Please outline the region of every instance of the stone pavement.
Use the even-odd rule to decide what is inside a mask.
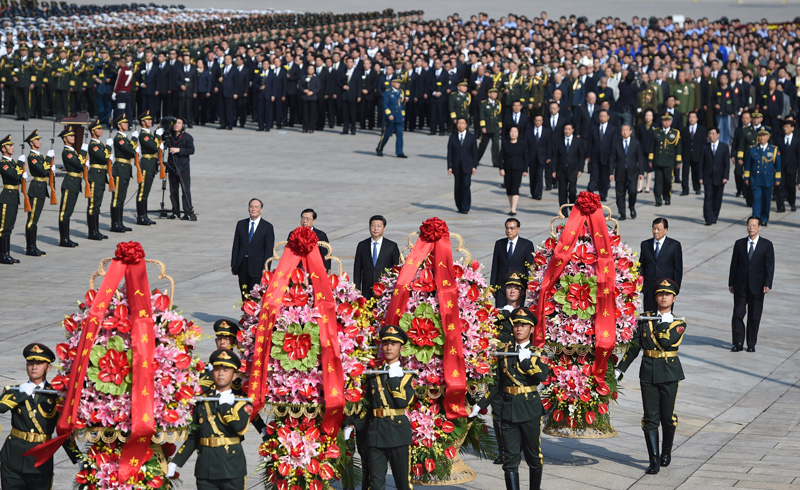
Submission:
[[[228,268],[234,221],[245,217],[248,198],[259,197],[265,201],[265,218],[273,223],[280,240],[298,225],[300,210],[311,206],[319,212],[318,227],[328,232],[336,254],[349,272],[357,242],[368,236],[367,221],[372,214],[383,213],[389,221],[387,236],[403,244],[423,220],[435,215],[446,220],[452,231],[461,234],[474,258],[489,265],[494,241],[502,237],[507,203],[497,170],[481,165],[473,182],[473,209],[467,216],[454,213],[451,178],[446,175],[444,156],[446,138],[406,133],[407,160],[375,156],[376,132],[345,136],[329,130],[309,136],[294,129],[259,134],[249,129],[221,133],[210,128],[193,128],[198,153],[192,159],[193,194],[199,222],[158,220],[157,227],[136,227],[129,202],[125,220],[135,231],[124,235],[108,233],[109,217],[104,213],[100,225],[112,239],[99,242],[85,240],[85,201],[81,197],[72,224],[78,249],[58,248],[56,206],[46,205],[40,224],[40,245],[48,255],[40,258],[25,257],[22,212],[11,243],[20,265],[0,267],[0,383],[6,384],[24,381],[21,347],[35,340],[54,345],[64,338],[59,321],[76,309],[101,258],[111,256],[118,241],[139,240],[149,257],[164,261],[176,283],[175,302],[186,315],[211,332],[211,323],[219,316],[237,316],[237,281]],[[756,488],[800,488],[799,422],[800,336],[793,324],[800,270],[800,255],[796,255],[800,213],[774,214],[763,235],[775,243],[777,266],[773,293],[768,294],[757,353],[729,353],[732,300],[726,285],[732,242],[745,234],[744,220],[749,213],[742,200],[733,197],[734,184],[729,182],[719,225],[703,227],[700,196],[674,197],[670,207],[654,208],[652,194],[641,194],[638,219],[621,222],[622,237],[638,251],[640,241],[650,236],[650,222],[656,215],[671,218],[670,235],[683,243],[685,269],[683,289],[676,306],[677,314],[687,317],[689,327],[680,352],[687,379],[681,384],[676,411],[680,420],[672,465],[656,476],[645,476],[646,451],[639,424],[641,405],[635,365],[624,382],[618,406],[612,407],[612,420],[619,433],[615,438],[582,440],[542,437],[545,460],[544,488],[698,488],[712,486]],[[548,236],[558,197],[548,191],[541,202],[522,197],[519,212],[523,235],[539,244]],[[487,461],[465,458],[480,476],[464,488],[503,488],[502,470]],[[61,451],[57,456],[55,489],[71,489],[74,471]],[[20,139],[21,125],[4,117],[0,122],[0,136],[10,133]],[[245,441],[251,469],[256,467],[257,435],[253,434]],[[184,488],[193,488],[193,458],[184,470]],[[209,335],[197,348],[205,358],[214,348]],[[51,122],[39,125],[47,151]],[[149,208],[158,209],[160,190],[156,184]],[[0,419],[7,436],[9,417],[6,413]],[[250,487],[258,488],[259,477],[251,474]],[[151,269],[151,284],[160,285]],[[36,122],[27,122],[26,132],[34,128]],[[523,489],[529,478],[522,472]],[[108,212],[108,196],[102,211]]]

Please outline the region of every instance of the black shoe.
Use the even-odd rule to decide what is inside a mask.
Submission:
[[[224,126],[220,126],[215,129],[219,130],[224,130],[227,128]]]
[[[714,223],[712,222],[708,222],[708,221],[703,225],[708,226],[710,226]]]
[[[671,203],[669,199],[665,199],[664,202],[665,205],[669,206]]]
[[[731,352],[740,352],[744,349],[743,348],[742,344],[734,344],[732,348],[731,347]]]
[[[185,221],[189,221],[190,219],[189,215],[188,214],[184,214],[180,219]]]
[[[737,191],[735,195],[736,198],[741,197],[742,193],[738,191]]]
[[[506,490],[520,490],[519,474],[516,472],[505,472],[505,478]]]
[[[662,203],[658,202],[656,204],[655,202],[655,207],[659,207],[662,206]]]
[[[541,200],[542,198],[542,196],[532,196],[532,199],[537,200]]]
[[[509,212],[508,215],[512,217],[514,217],[518,214],[515,212]]]
[[[10,256],[10,235],[0,237],[0,264],[5,264],[10,265],[14,264],[19,263],[19,261]]]
[[[34,226],[30,228],[26,228],[26,255],[31,256],[37,256],[35,257],[46,255],[43,251],[39,250],[36,245],[37,231],[37,227]]]
[[[460,214],[466,214],[464,215],[468,214],[468,211],[464,210],[458,210],[457,212]]]
[[[646,444],[649,458],[649,465],[646,470],[646,474],[655,474],[659,473],[660,467],[659,444],[659,434],[658,430],[646,432],[645,433]]]
[[[345,130],[344,130],[339,133],[342,135],[346,135],[349,133]]]
[[[684,191],[680,193],[680,196],[688,196],[689,194],[689,192],[688,191]]]
[[[398,153],[397,158],[401,158],[405,159],[408,158],[405,154],[399,154]]]
[[[147,206],[147,202],[146,201],[142,203],[144,214],[143,212],[144,219],[148,224],[149,225],[156,225],[157,223],[149,218]]]
[[[791,205],[790,209],[792,212],[796,212],[796,207],[795,205]]]
[[[173,219],[178,219],[178,215],[174,213],[172,213],[168,215],[167,218],[172,220]]]
[[[637,215],[635,208],[630,208],[630,213],[631,219],[636,219]]]
[[[197,216],[193,213],[192,212],[189,216],[189,220],[195,222],[197,221]]]
[[[696,190],[695,193],[696,195],[700,195],[701,193],[701,191],[700,190]]]
[[[620,215],[618,219],[619,221],[623,221],[627,219],[625,215]]]
[[[777,214],[778,213],[782,213],[786,212],[785,207],[784,208],[780,208],[776,209]]]
[[[376,149],[376,155],[380,157],[384,156],[383,155],[383,152],[380,150]]]
[[[501,465],[504,464],[504,459],[502,456],[498,455],[498,456],[493,462],[493,464],[497,465]]]
[[[746,347],[745,351],[748,352],[755,352],[755,348],[751,346],[747,346],[749,347]]]

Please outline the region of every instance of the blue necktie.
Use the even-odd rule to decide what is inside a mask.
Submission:
[[[570,149],[571,143],[570,139],[567,139],[566,144],[566,149],[567,153],[568,153]]]
[[[248,243],[251,242],[254,234],[254,222],[252,221],[251,220],[249,234]]]
[[[625,146],[624,151],[626,156],[628,153],[628,142],[626,139],[625,144]]]
[[[509,262],[511,261],[513,254],[513,249],[514,245],[513,242],[509,241],[508,253],[507,257]]]
[[[655,253],[655,257],[657,260],[660,252],[660,242],[657,241],[656,244]]]
[[[372,256],[372,263],[373,267],[375,267],[377,262],[378,255],[378,251],[377,247],[379,242],[373,241]]]

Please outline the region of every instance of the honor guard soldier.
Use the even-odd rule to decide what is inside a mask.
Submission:
[[[141,114],[138,118],[142,127],[141,131],[138,138],[138,144],[141,151],[140,166],[142,174],[142,182],[139,183],[136,200],[137,212],[137,225],[155,225],[156,221],[149,220],[147,206],[149,194],[154,180],[159,171],[158,153],[161,142],[161,132],[164,131],[160,128],[152,133],[153,120],[149,110]]]
[[[460,117],[470,121],[470,107],[472,99],[470,94],[468,92],[468,82],[464,80],[457,83],[457,91],[450,93],[448,104],[449,105],[450,125],[454,132],[456,127],[456,122]]]
[[[239,329],[238,325],[234,320],[222,318],[216,321],[213,326],[215,334],[215,345],[218,350],[222,349],[233,350],[237,343],[237,336]],[[214,387],[214,381],[212,375],[213,365],[208,365],[205,371],[200,373],[200,384],[204,389]],[[236,384],[241,389],[241,381],[238,377],[232,381],[232,386],[237,389]]]
[[[490,141],[492,144],[491,150],[493,167],[500,167],[500,135],[502,131],[502,104],[497,100],[498,96],[498,91],[495,87],[488,90],[488,99],[481,102],[479,106],[479,123],[481,131],[481,139],[478,152],[478,161],[479,163]]]
[[[369,375],[366,382],[366,391],[372,410],[367,433],[369,451],[368,460],[371,490],[385,490],[388,464],[391,464],[395,487],[399,490],[408,490],[412,489],[410,467],[410,446],[412,442],[411,424],[404,411],[412,404],[416,386],[413,374],[404,374],[400,361],[400,354],[408,339],[407,335],[399,326],[387,325],[382,328],[379,333],[380,346],[384,362],[382,370],[388,370],[388,374]]]
[[[126,198],[128,185],[132,175],[132,166],[136,153],[138,132],[131,133],[133,140],[128,138],[126,133],[129,128],[128,118],[123,110],[113,121],[114,126],[117,130],[117,134],[113,139],[109,138],[106,142],[107,147],[113,146],[115,156],[112,173],[115,188],[112,194],[112,200],[110,210],[112,223],[109,231],[123,233],[133,230],[123,225],[123,209]]]
[[[88,200],[87,215],[87,220],[89,231],[88,236],[89,240],[100,240],[109,238],[99,232],[99,220],[104,191],[109,172],[109,159],[111,155],[111,148],[107,147],[100,139],[103,135],[103,128],[99,118],[89,125],[91,138],[88,144],[82,150],[87,152],[89,165],[88,174],[89,194],[86,196]]]
[[[771,134],[767,129],[762,127],[758,132],[758,144],[749,148],[744,166],[744,182],[751,190],[753,199],[752,210],[752,215],[759,218],[762,226],[767,226],[770,212],[772,192],[772,186],[779,187],[781,180],[781,156],[778,147],[769,143]]]
[[[20,261],[10,256],[10,240],[18,212],[20,189],[23,181],[27,176],[24,170],[24,161],[13,160],[14,144],[9,134],[0,141],[0,174],[3,184],[3,188],[0,192],[0,264],[16,264]]]
[[[69,115],[70,81],[70,76],[71,66],[67,58],[68,49],[61,47],[58,52],[59,60],[52,64],[51,63],[49,80],[54,88],[54,99],[53,112],[56,119],[60,119]]]
[[[59,209],[59,247],[75,247],[79,245],[70,239],[70,221],[78,196],[82,191],[83,174],[86,157],[74,148],[76,139],[75,128],[71,126],[66,126],[59,135],[65,145],[62,151],[62,160],[67,174],[62,181],[61,188],[61,201]]]
[[[249,401],[236,400],[232,384],[241,365],[239,358],[234,352],[228,349],[219,349],[211,354],[210,363],[213,367],[214,385],[204,391],[203,396],[218,397],[218,401],[206,401],[195,403],[192,430],[188,438],[168,465],[167,478],[174,478],[177,467],[182,467],[196,449],[198,454],[194,472],[198,488],[244,490],[247,472],[246,459],[241,442],[248,428],[252,405]]]
[[[40,256],[47,254],[36,247],[38,223],[46,198],[50,196],[48,189],[51,172],[51,158],[53,154],[53,150],[48,151],[47,157],[38,152],[41,147],[41,140],[38,130],[34,130],[25,139],[32,151],[28,155],[27,160],[28,168],[33,178],[28,189],[27,195],[30,199],[31,207],[25,229],[26,239],[26,256]]]
[[[384,122],[379,143],[376,149],[376,154],[383,157],[383,150],[389,138],[394,134],[396,135],[396,154],[398,158],[407,158],[403,151],[403,129],[405,114],[405,100],[403,91],[401,89],[401,79],[398,77],[391,79],[391,89],[386,91],[383,96],[384,118]]]
[[[53,462],[52,457],[37,468],[35,456],[24,456],[25,452],[50,439],[58,421],[58,396],[53,394],[42,394],[35,391],[39,389],[52,390],[52,386],[47,381],[47,374],[56,357],[48,347],[40,343],[33,343],[23,349],[29,380],[12,390],[7,388],[0,398],[0,413],[11,411],[11,431],[0,451],[0,487],[5,490],[36,490],[52,488],[53,474]],[[73,439],[68,439],[63,446],[73,464],[78,463],[82,456]]]
[[[679,292],[679,285],[670,279],[658,279],[656,283],[656,292],[657,312],[644,312],[645,317],[660,317],[659,320],[641,319],[632,341],[626,353],[617,367],[617,377],[622,380],[622,375],[642,350],[644,354],[639,373],[644,415],[642,419],[642,428],[644,432],[649,459],[647,474],[657,474],[661,466],[669,466],[671,459],[671,451],[678,419],[674,412],[679,381],[685,379],[678,356],[678,347],[682,341],[686,326],[684,320],[673,318],[672,307]],[[663,433],[663,444],[659,456],[659,423]]]
[[[30,78],[31,74],[31,60],[28,54],[28,46],[23,42],[19,48],[19,56],[14,59],[12,67],[12,80],[15,87],[15,91],[16,111],[17,115],[16,120],[28,120],[29,116],[30,86],[31,82]]]
[[[33,86],[30,96],[31,103],[29,109],[30,114],[35,118],[42,119],[44,112],[46,95],[44,91],[44,86],[48,83],[47,74],[49,66],[45,58],[41,56],[41,48],[35,43],[32,50],[33,56],[30,66],[30,86]]]
[[[542,351],[531,347],[531,332],[536,323],[536,316],[529,309],[522,307],[514,310],[510,315],[510,320],[513,326],[513,343],[497,350],[500,352],[517,352],[517,355],[503,356],[498,359],[495,382],[482,400],[474,406],[470,417],[476,417],[479,411],[494,403],[495,399],[501,399],[501,427],[505,449],[505,461],[503,465],[507,490],[519,490],[520,486],[518,468],[521,460],[520,456],[523,452],[529,469],[531,490],[540,490],[543,470],[543,458],[540,447],[541,419],[544,411],[538,391],[538,385],[548,377],[548,366],[542,359]]]
[[[682,145],[679,131],[671,128],[672,116],[668,113],[661,116],[662,130],[654,130],[649,157],[650,168],[654,169],[655,175],[654,193],[655,201],[655,206],[661,206],[663,200],[665,205],[670,205],[673,171],[679,170],[682,158]]]

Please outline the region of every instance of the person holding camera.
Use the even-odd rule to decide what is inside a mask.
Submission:
[[[191,199],[190,184],[191,186],[189,156],[193,154],[195,150],[192,136],[184,131],[185,120],[177,117],[172,128],[171,141],[169,145],[167,170],[168,174],[172,212],[167,218],[176,220],[180,215],[180,198],[182,194],[183,210],[182,220],[198,221],[193,209]]]

